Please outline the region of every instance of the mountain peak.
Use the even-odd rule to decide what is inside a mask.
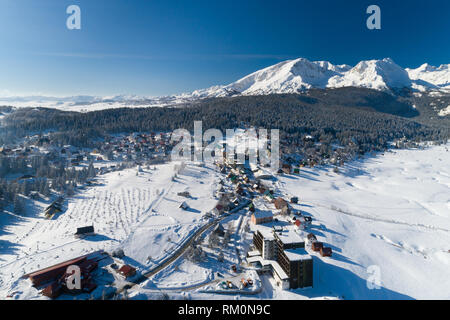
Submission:
[[[450,89],[450,64],[441,64],[438,68],[427,63],[424,63],[419,67],[415,69],[406,69],[411,80],[412,80],[425,88],[437,88]]]
[[[389,90],[393,88],[411,87],[411,80],[406,71],[395,63],[391,58],[387,58],[380,60],[368,60],[359,62],[355,67],[344,65],[334,65],[327,61],[311,61],[305,58],[298,58],[296,59],[284,61],[255,72],[237,81],[221,88],[213,95],[218,96],[223,96],[231,92],[235,94],[252,95],[279,93],[294,93],[313,88],[324,88],[347,87],[352,86],[370,88],[380,90]]]

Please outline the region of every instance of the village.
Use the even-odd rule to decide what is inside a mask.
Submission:
[[[102,249],[24,274],[21,278],[26,279],[44,296],[52,299],[69,295],[91,294],[97,287],[102,287],[102,295],[95,298],[128,297],[128,292],[148,279],[160,273],[178,259],[186,259],[194,261],[203,255],[214,253],[223,265],[224,253],[236,257],[227,259],[229,265],[219,267],[220,271],[211,271],[221,276],[195,288],[207,293],[256,295],[262,291],[260,275],[270,275],[281,290],[313,287],[313,256],[330,257],[333,250],[317,240],[312,228],[314,218],[302,213],[300,196],[281,194],[276,185],[278,175],[300,174],[301,167],[284,163],[277,172],[252,164],[238,162],[237,157],[231,159],[225,155],[225,162],[217,162],[213,167],[220,179],[213,197],[217,199],[213,209],[203,213],[201,228],[189,235],[189,239],[183,239],[183,244],[150,270],[132,263],[133,259],[126,256],[127,250],[120,247],[107,251]],[[149,135],[137,134],[126,137],[117,137],[107,141],[101,149],[84,152],[68,146],[60,149],[59,158],[74,167],[85,166],[87,161],[94,163],[99,175],[124,170],[119,161],[132,160],[138,176],[144,164],[156,166],[165,162],[169,147],[168,137],[161,135]],[[44,209],[45,219],[54,219],[56,214],[64,214],[64,203],[66,195],[61,195]],[[85,239],[96,235],[95,224],[77,227],[73,234],[74,239]],[[81,289],[70,289],[72,274],[67,272],[68,266],[79,265],[82,281]],[[194,198],[189,191],[176,192],[179,199],[179,209],[183,211],[194,211],[185,199]],[[237,216],[238,225],[235,231],[225,223],[230,216]],[[175,166],[180,176],[188,164],[182,163]],[[97,178],[88,180],[87,187],[95,186]],[[202,168],[205,164],[189,164]],[[217,268],[213,263],[210,268]]]
[[[311,190],[307,190],[308,202],[304,203],[302,186],[285,188],[295,181],[315,181],[311,165],[283,153],[279,169],[243,161],[225,153],[227,144],[223,144],[223,161],[208,163],[191,161],[183,162],[168,161],[171,148],[170,134],[157,134],[113,135],[91,150],[65,145],[57,148],[47,137],[32,137],[22,146],[2,149],[2,153],[7,157],[25,159],[25,164],[32,162],[33,156],[50,155],[52,161],[46,164],[56,169],[60,164],[73,172],[85,173],[85,183],[75,183],[73,189],[57,189],[56,179],[49,179],[50,192],[46,194],[31,188],[27,200],[35,215],[22,216],[31,222],[23,231],[19,228],[14,241],[28,243],[22,250],[6,249],[0,268],[0,281],[4,289],[6,299],[28,298],[39,299],[169,299],[176,296],[181,298],[238,297],[258,298],[272,295],[274,291],[310,295],[319,280],[322,292],[325,286],[318,273],[323,274],[330,263],[330,270],[335,270],[337,264],[347,261],[340,248],[326,241],[325,231],[333,236],[333,231],[325,226],[323,219],[316,221],[316,210],[311,209]],[[5,178],[14,183],[33,183],[41,178],[25,171]],[[74,275],[73,266],[78,266],[81,278],[81,288],[73,288]],[[10,282],[5,282],[5,272],[11,271]],[[331,165],[327,174],[338,175]],[[323,202],[314,204],[314,208],[323,206]]]

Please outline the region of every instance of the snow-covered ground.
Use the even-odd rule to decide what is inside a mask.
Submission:
[[[333,173],[331,169],[304,169],[300,176],[285,176],[280,178],[279,185],[286,194],[299,196],[302,203],[298,208],[311,215],[319,226],[312,229],[319,239],[333,248],[333,257],[329,259],[314,258],[314,288],[304,294],[315,296],[322,293],[349,299],[450,299],[450,153],[448,145],[419,150],[401,150],[363,159],[346,165],[339,174]],[[382,287],[378,290],[369,290],[366,283],[370,275],[375,275],[378,267]]]
[[[23,274],[100,249],[109,250],[119,247],[123,248],[129,262],[142,271],[150,269],[163,260],[197,229],[206,223],[202,216],[214,207],[217,201],[214,196],[218,175],[212,168],[189,165],[172,180],[175,172],[173,163],[155,166],[155,170],[145,170],[137,175],[137,169],[114,172],[101,176],[99,185],[92,187],[70,199],[66,211],[50,220],[45,220],[42,213],[27,217],[5,216],[1,217],[4,228],[0,234],[0,298],[15,292],[15,299],[36,298],[38,294],[28,281],[18,280]],[[94,224],[96,235],[77,240],[73,235],[77,228]],[[189,191],[192,198],[186,199],[176,194],[182,191]],[[189,206],[189,210],[182,210],[179,206],[184,200]]]
[[[276,286],[270,276],[261,276],[261,292],[254,295],[227,295],[205,292],[205,286],[214,287],[218,282],[236,276],[230,270],[231,264],[239,265],[252,239],[251,234],[245,231],[250,216],[244,210],[228,216],[222,223],[232,234],[229,246],[222,250],[226,261],[220,264],[216,258],[220,250],[204,247],[208,259],[200,263],[190,261],[181,256],[172,264],[129,292],[134,299],[163,298],[162,291],[174,299],[253,299],[257,298],[276,299],[450,299],[450,293],[450,159],[450,145],[429,147],[423,150],[397,150],[356,160],[339,169],[341,173],[334,173],[331,167],[302,168],[300,175],[280,175],[274,183],[277,190],[285,197],[298,196],[301,202],[293,207],[314,218],[311,232],[334,251],[330,259],[311,252],[314,260],[314,288],[283,291]],[[45,220],[40,213],[25,217],[6,215],[0,216],[1,222],[7,226],[0,231],[0,299],[12,293],[15,299],[41,298],[28,281],[18,279],[25,273],[96,250],[123,247],[128,261],[142,271],[151,269],[173,252],[196,230],[207,222],[201,217],[213,208],[217,200],[214,196],[221,176],[213,167],[189,165],[174,179],[174,164],[168,163],[137,174],[134,168],[101,176],[99,185],[91,187],[69,200],[66,211],[51,220]],[[73,237],[76,227],[94,224],[97,235],[80,240]],[[373,279],[375,284],[379,270],[380,289],[369,289],[367,279]],[[182,191],[189,191],[192,197],[187,199],[176,194]],[[185,200],[190,208],[184,211],[178,207]]]
[[[445,108],[440,110],[438,114],[440,116],[445,116],[450,115],[450,105]]]
[[[161,298],[162,291],[171,299],[350,299],[450,299],[450,251],[450,153],[449,145],[417,150],[403,150],[387,152],[383,155],[369,156],[345,165],[337,175],[331,168],[304,168],[300,175],[281,175],[275,185],[285,197],[299,196],[301,203],[293,207],[314,218],[311,230],[318,238],[333,249],[333,257],[324,258],[308,249],[314,260],[314,288],[283,291],[278,288],[269,275],[261,275],[262,291],[256,295],[230,294],[226,295],[215,292],[205,292],[204,288],[213,287],[220,279],[202,288],[188,288],[184,290],[164,290],[163,279],[159,277],[157,285],[137,288],[132,297],[136,299]],[[182,268],[181,272],[171,269],[167,283],[176,278],[178,282],[193,276]],[[193,282],[210,279],[203,274]]]

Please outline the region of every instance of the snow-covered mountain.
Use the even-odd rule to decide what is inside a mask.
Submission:
[[[423,85],[425,88],[430,87],[440,88],[444,88],[450,89],[450,64],[442,65],[439,67],[435,67],[426,63],[416,69],[406,69],[409,75],[410,79],[415,80],[417,85]]]
[[[253,73],[235,82],[225,86],[217,86],[202,90],[193,91],[193,95],[199,97],[218,97],[237,94],[250,95],[293,93],[313,88],[321,88],[360,87],[378,90],[389,91],[393,89],[410,88],[422,91],[431,89],[450,88],[450,71],[447,64],[438,68],[430,66],[426,68],[423,66],[417,69],[404,69],[396,64],[392,59],[372,60],[362,61],[353,67],[346,65],[334,65],[326,61],[316,61],[312,62],[303,58],[285,61]]]
[[[28,107],[37,106],[76,111],[89,111],[112,108],[129,107],[149,107],[175,105],[207,98],[234,96],[241,95],[257,95],[295,93],[314,88],[321,88],[359,87],[391,92],[397,89],[408,88],[422,92],[430,90],[450,92],[450,64],[435,67],[425,64],[416,69],[405,69],[396,64],[392,59],[372,60],[361,61],[354,67],[346,65],[334,65],[326,61],[312,61],[302,58],[284,61],[252,73],[228,85],[219,85],[182,94],[158,97],[143,97],[122,95],[109,97],[87,96],[63,97],[45,97],[41,96],[25,97],[0,97],[0,104],[6,104],[21,107]]]

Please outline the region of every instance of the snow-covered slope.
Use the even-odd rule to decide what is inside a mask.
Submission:
[[[411,81],[406,71],[395,63],[392,59],[387,58],[382,60],[376,60],[362,61],[355,66],[355,67],[339,76],[334,77],[329,80],[327,87],[347,87],[351,86],[356,87],[362,87],[379,90],[388,90],[391,88],[402,88],[411,86]]]
[[[38,289],[32,287],[30,281],[21,281],[20,277],[26,273],[36,270],[91,252],[102,250],[110,251],[118,247],[122,247],[129,258],[133,259],[133,265],[142,271],[149,270],[165,259],[194,232],[208,221],[203,219],[204,214],[212,209],[218,203],[214,195],[220,176],[213,168],[188,165],[181,171],[176,171],[174,162],[155,166],[155,170],[144,170],[137,173],[135,169],[113,172],[100,176],[98,184],[78,194],[69,200],[65,212],[51,220],[44,219],[37,207],[36,213],[25,216],[16,216],[12,214],[0,214],[0,295],[0,300],[11,294],[14,299],[43,299]],[[85,225],[94,225],[96,234],[85,239],[77,239],[73,235],[77,228]],[[177,195],[184,191],[189,191],[193,198],[186,199]],[[189,210],[182,210],[179,206],[183,200],[190,206]],[[177,179],[171,178],[178,172]]]
[[[255,72],[235,82],[225,86],[217,86],[202,90],[193,91],[196,97],[219,97],[238,94],[247,95],[294,93],[313,88],[321,88],[360,87],[386,91],[401,88],[410,88],[417,89],[422,91],[444,87],[450,83],[450,75],[448,71],[448,66],[442,66],[438,68],[433,67],[417,72],[416,70],[404,69],[398,65],[391,59],[373,60],[361,61],[354,67],[346,65],[334,65],[326,61],[316,61],[312,62],[303,58],[285,61]]]
[[[416,69],[406,69],[409,75],[410,79],[415,80],[420,84],[424,86],[434,86],[437,88],[445,88],[450,89],[450,64],[442,65],[439,67],[435,67],[426,63]]]
[[[352,68],[345,65],[339,66],[335,66],[328,62],[323,61],[313,62],[301,58],[296,60],[286,61],[253,73],[225,87],[225,88],[245,94],[259,94],[282,93],[291,93],[306,89],[315,88],[324,88],[328,86],[328,82],[330,78],[338,76]]]
[[[350,299],[449,299],[450,243],[450,169],[445,164],[450,158],[449,144],[441,146],[431,147],[424,150],[399,150],[374,157],[368,156],[361,160],[356,160],[342,167],[339,174],[332,173],[332,168],[314,169],[304,168],[299,176],[292,175],[281,177],[279,182],[281,188],[286,194],[301,197],[303,205],[296,207],[308,214],[321,226],[311,232],[319,234],[318,240],[333,248],[333,258],[329,259],[314,258],[314,289],[310,292],[298,290],[298,294],[308,296],[318,296],[318,292]],[[373,273],[369,272],[371,267],[379,270],[380,288],[372,290],[367,285],[367,281]],[[292,292],[283,292],[283,296],[277,298],[296,299]]]

